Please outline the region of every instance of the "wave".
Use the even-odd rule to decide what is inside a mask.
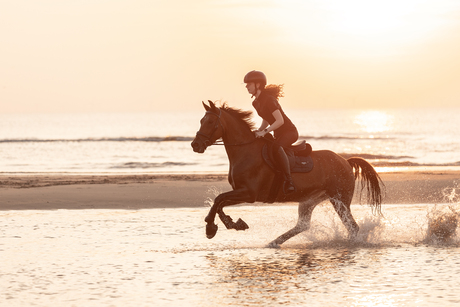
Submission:
[[[165,137],[124,137],[102,138],[91,138],[69,139],[39,139],[35,138],[19,139],[1,139],[0,143],[27,143],[64,142],[175,142],[189,142],[193,141],[194,137],[180,136],[167,136]]]
[[[349,136],[330,136],[324,135],[326,136],[300,136],[299,139],[312,140],[393,140],[397,138],[386,136],[379,136],[369,135]]]
[[[83,138],[70,139],[65,138],[55,139],[26,138],[10,139],[0,139],[0,143],[43,143],[50,142],[48,143],[57,142],[190,142],[194,140],[194,136],[151,136],[147,137],[113,137],[91,138]],[[302,136],[298,139],[311,140],[383,140],[390,140],[394,138],[386,137],[357,136]]]
[[[108,168],[113,169],[152,169],[168,167],[177,167],[184,166],[199,165],[196,163],[192,163],[176,162],[168,161],[160,163],[140,162],[128,162],[112,166]],[[451,163],[440,164],[430,163],[418,163],[407,161],[390,161],[390,159],[386,160],[372,161],[372,158],[366,158],[374,167],[437,167],[460,166],[460,161]],[[349,157],[359,157],[363,158],[370,155],[352,155]]]
[[[385,166],[386,167],[445,167],[460,166],[460,161],[449,163],[443,163],[439,164],[433,163],[418,163],[407,161],[396,162],[386,161],[374,161],[376,162],[371,162],[372,165],[381,167]]]
[[[353,157],[359,157],[364,159],[377,160],[390,160],[409,159],[413,159],[416,157],[401,155],[403,156],[389,155],[374,154],[358,153],[351,153],[353,154],[347,153],[340,153],[340,155],[346,159]]]
[[[128,162],[117,165],[112,166],[109,168],[114,169],[142,169],[157,168],[170,167],[179,166],[196,165],[196,163],[190,163],[176,162],[169,161],[160,163],[140,162]]]
[[[361,154],[340,153],[339,155],[346,159],[353,157],[357,157],[365,159],[370,160],[371,164],[375,166],[398,167],[419,166],[423,167],[424,166],[428,167],[433,166],[431,167],[450,166],[460,166],[460,161],[447,163],[419,163],[410,161],[410,159],[416,158],[412,156],[405,156],[385,155],[367,154],[359,153]],[[404,160],[402,161],[394,161],[396,160]]]
[[[152,169],[150,170],[159,169],[175,169],[178,167],[187,167],[191,166],[200,168],[205,166],[198,163],[189,163],[179,162],[167,161],[162,163],[142,162],[130,162],[122,163],[114,165],[108,167],[108,169],[115,170],[137,170],[135,169],[143,170]],[[371,159],[367,160],[375,167],[447,167],[460,166],[460,161],[452,163],[439,164],[431,163],[416,163],[408,161],[401,161],[401,162],[385,160],[373,161]],[[356,157],[359,155],[355,155],[352,157]],[[225,162],[222,166],[226,166]]]

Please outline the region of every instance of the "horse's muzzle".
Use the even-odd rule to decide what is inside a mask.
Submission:
[[[195,139],[191,144],[192,147],[194,152],[200,153],[204,153],[207,147],[204,143],[199,141],[200,140]]]

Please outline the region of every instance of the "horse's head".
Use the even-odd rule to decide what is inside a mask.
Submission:
[[[222,127],[220,123],[221,110],[215,106],[215,105],[212,101],[208,100],[209,106],[202,102],[206,112],[204,116],[200,122],[201,125],[199,130],[196,134],[196,138],[192,141],[191,145],[194,151],[200,153],[204,153],[207,147],[211,145],[218,139],[222,137],[223,132]]]

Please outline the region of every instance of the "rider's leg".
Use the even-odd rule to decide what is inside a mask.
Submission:
[[[285,132],[280,135],[275,132],[275,141],[273,145],[273,153],[278,165],[280,166],[284,176],[285,182],[284,180],[283,190],[285,194],[293,193],[296,190],[292,180],[288,158],[284,149],[288,147],[298,139],[298,133],[296,129],[290,130],[292,131]]]
[[[292,193],[296,191],[291,175],[289,161],[287,156],[282,146],[278,146],[278,148],[274,150],[274,152],[277,162],[280,167],[282,172],[283,172],[284,178],[283,190],[284,194],[288,194]]]

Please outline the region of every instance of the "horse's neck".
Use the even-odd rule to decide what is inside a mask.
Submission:
[[[227,116],[224,129],[225,132],[222,138],[224,143],[228,145],[241,144],[247,143],[253,141],[255,136],[253,132],[246,126],[240,123],[235,119],[230,116]]]
[[[239,162],[246,160],[248,155],[250,155],[254,147],[259,147],[260,143],[255,140],[255,135],[248,127],[229,116],[230,120],[226,121],[224,129],[225,133],[222,138],[224,143],[229,160],[231,164],[235,163],[239,164]]]

